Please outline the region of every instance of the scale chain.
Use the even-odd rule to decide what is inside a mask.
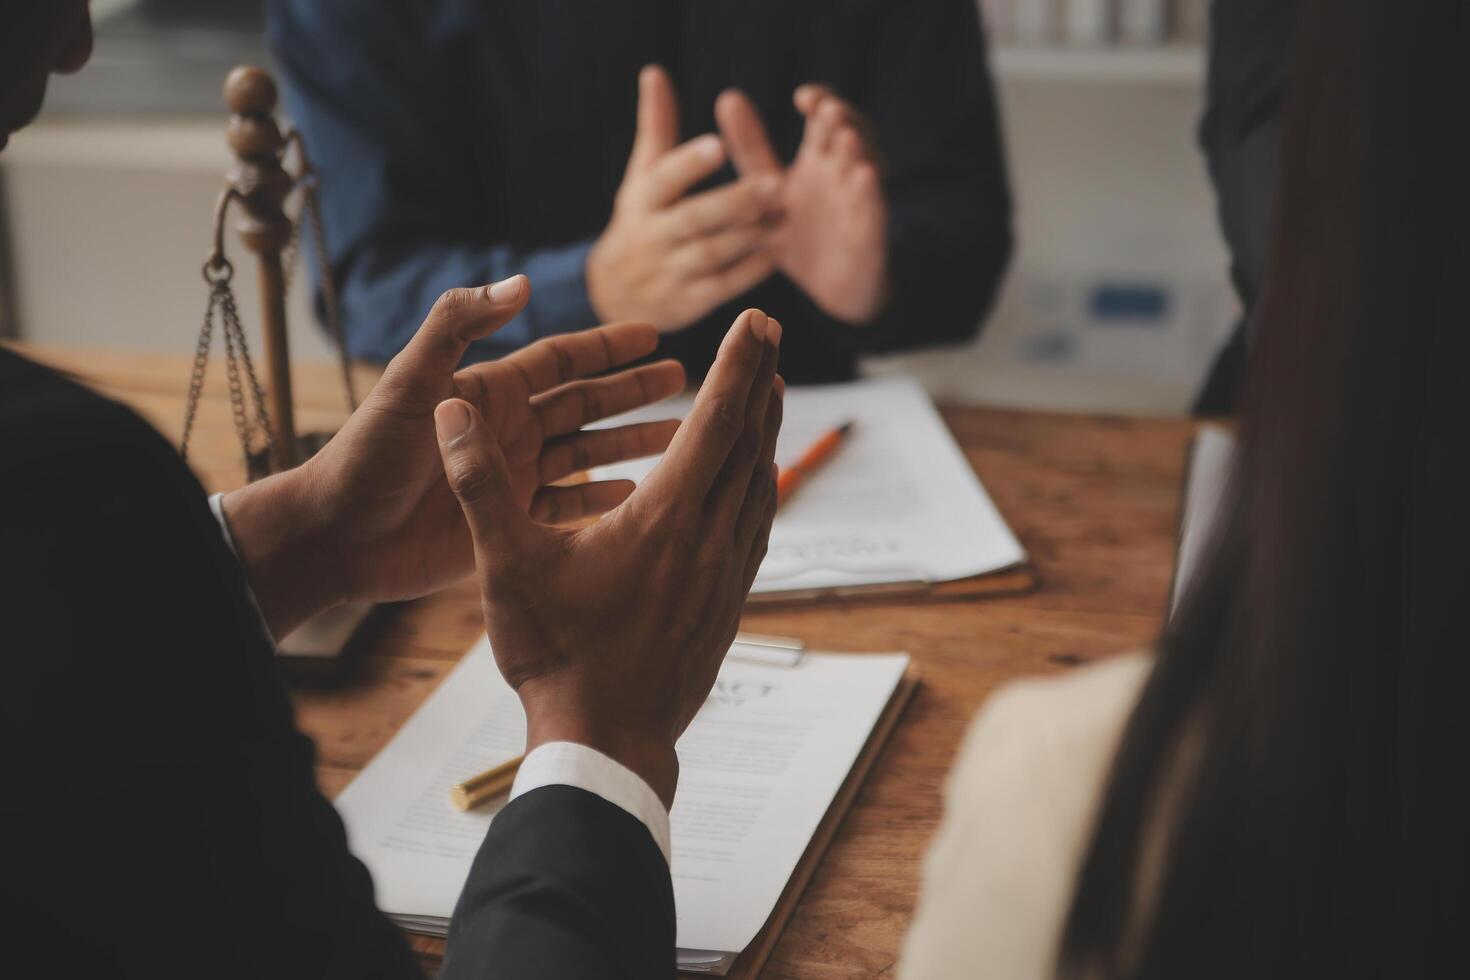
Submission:
[[[301,202],[296,221],[292,223],[291,235],[283,251],[283,286],[288,295],[302,249],[301,230],[303,222],[308,225],[311,237],[310,250],[322,305],[323,320],[338,351],[343,385],[349,412],[355,411],[358,404],[340,311],[337,289],[327,258],[326,238],[318,193],[319,182],[314,170],[307,169],[296,181],[301,193]]]
[[[227,260],[221,260],[217,274],[210,275],[216,263],[212,260],[204,268],[204,277],[211,287],[196,351],[186,406],[181,455],[187,460],[189,442],[197,415],[214,329],[216,307],[219,311],[224,341],[227,381],[233,421],[249,470],[256,470],[262,461],[278,460],[263,391],[254,367],[230,282],[233,271]],[[252,429],[258,429],[264,436],[264,457],[252,449]],[[244,389],[248,382],[256,417],[253,424],[249,417]]]
[[[242,361],[254,404],[256,416],[255,426],[264,434],[266,459],[279,462],[262,386],[258,380],[253,361],[249,353],[245,332],[240,321],[233,292],[227,281],[221,290],[221,309],[227,340],[232,332]],[[248,460],[251,454],[244,402],[237,373],[231,392],[232,407],[238,416],[237,427]],[[227,341],[227,351],[233,361],[233,353]]]
[[[187,462],[190,439],[196,418],[209,356],[214,326],[215,294],[212,286],[211,293],[208,300],[201,330],[197,343],[186,403],[181,446],[181,458]]]

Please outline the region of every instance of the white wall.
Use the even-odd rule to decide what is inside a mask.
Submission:
[[[1216,348],[1232,323],[1236,305],[1227,281],[1227,260],[1214,217],[1212,192],[1193,136],[1202,102],[1198,53],[1157,61],[1149,53],[1057,51],[1035,58],[999,59],[1001,96],[1016,206],[1017,251],[1000,306],[977,344],[960,350],[886,359],[870,366],[875,373],[898,370],[918,372],[937,395],[963,400],[1035,407],[1156,412],[1185,411]],[[1177,313],[1167,329],[1083,328],[1074,305],[1079,291],[1099,280],[1159,283],[1172,291]],[[1061,319],[1071,330],[1071,358],[1051,361],[1038,358],[1031,342]]]
[[[194,350],[207,294],[199,271],[211,247],[213,205],[231,159],[223,141],[225,115],[217,118],[107,121],[85,120],[44,121],[14,136],[3,158],[20,338],[34,342],[182,353]],[[312,322],[304,287],[293,291],[288,313],[293,357],[323,360],[331,350]],[[230,228],[225,246],[237,269],[237,293],[241,314],[253,339],[258,337],[259,312],[252,258]],[[296,277],[304,285],[304,269]]]

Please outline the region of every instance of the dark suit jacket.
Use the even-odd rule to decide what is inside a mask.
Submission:
[[[5,668],[0,693],[0,849],[0,915],[12,963],[26,950],[51,963],[48,975],[86,977],[404,978],[421,974],[400,932],[375,909],[369,874],[347,850],[343,826],[314,783],[312,742],[294,729],[290,705],[273,671],[272,651],[245,596],[242,572],[224,542],[199,485],[165,440],[130,412],[0,348],[0,642]],[[455,977],[644,977],[673,974],[673,896],[664,859],[639,821],[589,793],[561,787],[536,790],[507,807],[486,839],[456,915],[445,975]]]

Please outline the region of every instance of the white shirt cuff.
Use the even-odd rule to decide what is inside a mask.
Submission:
[[[520,767],[509,797],[513,800],[535,789],[552,785],[566,785],[589,792],[620,808],[644,824],[668,863],[671,857],[671,841],[669,815],[662,802],[646,781],[613,759],[585,745],[571,742],[549,742],[538,747],[526,756]]]
[[[209,496],[208,500],[211,511],[219,525],[224,542],[238,561],[238,551],[235,546],[223,506],[224,493],[217,493]],[[247,575],[243,575],[245,596],[250,606],[255,612],[262,631],[272,647],[276,647],[276,641],[258,604]]]

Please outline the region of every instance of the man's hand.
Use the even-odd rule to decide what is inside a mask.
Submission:
[[[669,806],[679,770],[673,744],[705,701],[736,630],[744,601],[764,554],[775,509],[774,449],[781,419],[781,385],[775,371],[781,325],[758,311],[747,311],[734,322],[688,417],[660,463],[627,501],[595,525],[574,531],[540,525],[519,508],[514,471],[492,426],[468,400],[448,399],[435,412],[443,466],[473,535],[485,620],[497,663],[526,708],[529,750],[550,741],[575,741],[603,752],[642,776]]]
[[[441,297],[412,341],[391,363],[368,397],[327,446],[300,468],[239,489],[225,498],[226,514],[257,598],[274,633],[279,637],[319,609],[344,600],[386,601],[420,596],[461,578],[473,568],[473,546],[459,505],[446,483],[434,435],[434,408],[447,397],[473,404],[506,464],[515,519],[563,522],[599,514],[621,503],[634,488],[628,480],[553,486],[585,468],[662,452],[679,425],[672,420],[584,432],[583,425],[672,395],[683,389],[685,375],[677,362],[663,361],[603,376],[605,372],[652,353],[658,338],[651,324],[622,324],[544,339],[499,360],[456,369],[469,344],[509,322],[529,300],[530,281],[520,275],[483,288],[453,290]]]
[[[792,166],[782,169],[756,108],[744,94],[732,89],[721,94],[716,104],[716,116],[737,172],[746,177],[783,174],[783,217],[776,227],[770,245],[778,267],[832,317],[851,324],[869,323],[886,306],[890,291],[887,240],[888,211],[881,184],[881,166],[868,122],[851,106],[822,85],[805,85],[796,90],[793,102],[805,118],[804,137]]]
[[[654,323],[663,332],[686,327],[719,305],[745,292],[772,274],[773,261],[765,245],[767,222],[779,206],[781,182],[778,175],[760,175],[691,196],[690,189],[719,169],[726,159],[720,138],[710,133],[678,145],[678,115],[671,82],[662,69],[651,65],[640,73],[637,135],[609,225],[588,255],[586,269],[589,297],[594,309],[603,320],[635,319]]]

